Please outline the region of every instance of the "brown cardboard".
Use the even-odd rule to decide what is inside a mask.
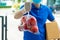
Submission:
[[[58,39],[59,37],[59,33],[58,26],[56,22],[52,22],[50,23],[46,23],[46,31],[47,37],[46,35],[47,39],[47,40],[52,39]]]
[[[60,29],[59,31],[59,40],[60,38]]]

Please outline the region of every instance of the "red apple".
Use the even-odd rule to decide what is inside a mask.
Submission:
[[[34,33],[38,32],[38,27],[36,26],[32,26],[31,30],[30,31]]]
[[[27,30],[29,29],[27,26],[26,22],[24,25],[24,29]]]
[[[28,21],[29,25],[36,25],[36,19],[33,17],[31,17]]]
[[[23,16],[21,20],[24,24],[26,21],[26,16]]]

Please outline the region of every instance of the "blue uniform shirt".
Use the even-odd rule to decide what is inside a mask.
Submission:
[[[45,28],[44,24],[45,24],[47,19],[51,21],[55,20],[54,19],[54,15],[53,17],[52,12],[48,7],[41,4],[39,8],[35,7],[34,3],[33,5],[32,3],[32,7],[30,12],[29,13],[37,19],[37,23],[39,30],[40,34],[38,35],[32,33],[27,31],[24,31],[24,40],[45,40],[45,31],[46,33]],[[28,13],[24,14],[24,15],[28,15],[26,14]]]

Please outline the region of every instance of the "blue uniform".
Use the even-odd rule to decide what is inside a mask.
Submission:
[[[54,15],[53,17],[52,12],[48,7],[41,4],[39,8],[35,7],[34,3],[33,5],[32,3],[32,7],[30,12],[29,13],[37,19],[37,23],[39,30],[40,34],[36,35],[38,34],[34,34],[30,32],[26,31],[24,31],[24,40],[46,40],[45,37],[45,33],[46,33],[44,24],[45,24],[47,19],[51,21],[55,20],[54,19]],[[25,15],[28,13],[24,14]]]

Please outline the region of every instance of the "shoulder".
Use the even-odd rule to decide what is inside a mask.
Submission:
[[[41,3],[41,8],[48,12],[52,12],[50,8],[46,5],[42,5]]]
[[[41,8],[43,8],[49,10],[50,8],[46,5],[41,4]]]

